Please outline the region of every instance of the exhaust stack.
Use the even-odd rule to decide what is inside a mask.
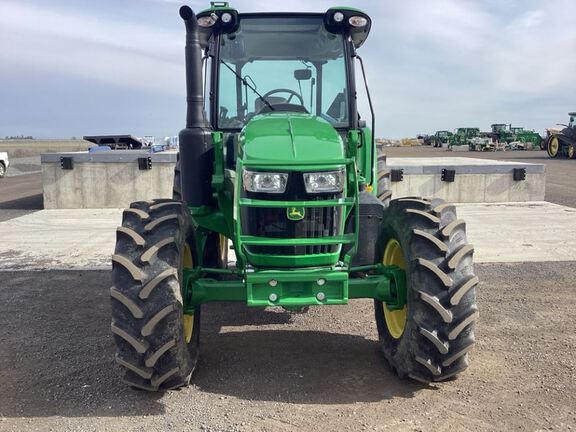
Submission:
[[[197,19],[191,8],[187,6],[181,6],[179,13],[185,24],[186,30],[185,56],[187,105],[186,128],[179,133],[181,181],[182,199],[190,206],[209,206],[213,203],[212,195],[211,180],[213,172],[214,152],[211,133],[211,128],[205,117],[204,108],[202,73],[202,51],[199,40]]]

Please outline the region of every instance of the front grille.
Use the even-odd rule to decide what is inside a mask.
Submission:
[[[247,235],[272,238],[310,238],[327,237],[339,235],[339,228],[341,224],[342,212],[342,207],[306,207],[304,218],[298,221],[288,220],[286,208],[269,208],[243,207],[241,211],[242,229],[243,234]],[[285,194],[268,194],[243,192],[244,197],[248,198],[273,201],[277,200],[290,201],[317,201],[340,198],[341,194],[307,194],[305,190],[302,173],[290,173]],[[283,255],[294,255],[334,253],[338,251],[338,245],[312,245],[310,246],[246,246],[249,252],[260,254]]]

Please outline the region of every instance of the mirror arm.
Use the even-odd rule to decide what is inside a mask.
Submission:
[[[374,151],[375,129],[375,116],[371,97],[368,85],[363,62],[362,58],[354,52],[354,56],[358,59],[360,64],[364,83],[365,84],[365,88],[367,95],[369,106],[372,119],[371,124],[371,129],[372,143],[370,143],[371,147],[371,158],[372,166],[374,163]],[[372,177],[372,183],[375,181]]]

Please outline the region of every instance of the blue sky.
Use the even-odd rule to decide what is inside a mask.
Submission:
[[[567,111],[576,111],[576,0],[416,0],[394,1],[360,0],[346,3],[365,10],[373,17],[373,28],[369,39],[360,52],[367,67],[368,79],[376,111],[378,136],[396,138],[464,126],[488,129],[491,123],[511,123],[543,132],[544,128],[567,120]],[[183,25],[178,16],[178,7],[184,2],[168,0],[0,0],[0,136],[22,134],[43,137],[66,137],[103,133],[126,133],[161,136],[175,135],[184,123]],[[239,0],[230,3],[240,11],[323,11],[336,3],[322,0],[287,0],[283,1]],[[194,10],[204,9],[209,2],[188,1]]]

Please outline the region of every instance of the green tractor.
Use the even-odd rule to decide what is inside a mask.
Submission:
[[[515,143],[515,149],[527,149],[526,144],[532,144],[533,147],[541,147],[542,138],[539,134],[531,130],[526,130],[522,127],[512,127],[512,125],[502,124],[492,124],[491,127],[492,132],[489,134],[494,144],[498,143],[508,145]]]
[[[494,144],[499,143],[503,143],[507,144],[513,141],[510,131],[507,124],[491,124],[491,133],[487,133],[492,140]]]
[[[563,129],[553,128],[546,129],[547,136],[546,141],[546,149],[549,157],[554,158],[561,156],[565,158],[572,159],[576,158],[576,112],[572,112],[568,114],[569,116],[569,125],[562,124],[558,124],[559,126],[563,126]]]
[[[480,132],[479,128],[457,128],[454,133],[450,138],[450,146],[457,146],[466,145],[470,146],[473,151],[474,149],[472,143],[471,145],[471,140],[480,136]]]
[[[357,110],[355,74],[359,71],[366,83],[362,61],[357,52],[368,36],[372,19],[360,10],[340,7],[321,13],[241,13],[220,1],[196,15],[187,5],[179,10],[186,27],[186,71],[187,105],[186,128],[180,132],[180,152],[174,175],[174,198],[136,202],[124,211],[113,258],[112,315],[111,328],[117,348],[116,359],[129,386],[156,392],[188,385],[198,360],[203,304],[210,302],[240,302],[256,308],[281,307],[289,313],[313,306],[345,305],[352,299],[372,299],[381,348],[390,366],[398,375],[427,383],[449,379],[468,367],[468,354],[474,343],[474,323],[478,316],[475,298],[476,278],[472,261],[473,247],[466,242],[465,222],[457,218],[455,207],[438,199],[406,198],[391,200],[384,156],[377,153],[373,137],[374,115],[369,129]],[[230,242],[236,259],[227,259]]]
[[[543,140],[540,134],[532,130],[527,130],[522,127],[511,127],[510,129],[514,137],[514,141],[518,143],[518,148],[523,149],[527,149],[526,144],[531,144],[531,147],[536,148],[540,148]]]
[[[431,141],[433,145],[433,147],[442,147],[444,143],[445,144],[449,145],[450,143],[451,138],[453,135],[451,132],[447,131],[438,131],[431,137]]]

